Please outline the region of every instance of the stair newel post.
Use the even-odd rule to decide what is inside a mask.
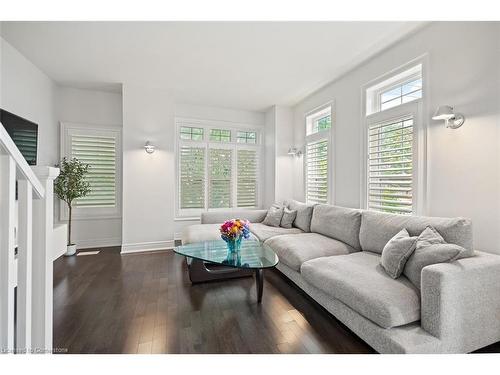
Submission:
[[[31,167],[45,190],[45,195],[43,199],[34,200],[33,205],[33,243],[32,272],[33,283],[32,293],[33,297],[32,302],[32,347],[35,353],[52,353],[53,299],[53,266],[54,248],[53,239],[54,217],[54,201],[53,188],[54,180],[59,174],[59,169],[52,167]]]

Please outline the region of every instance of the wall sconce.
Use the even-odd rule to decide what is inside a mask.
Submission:
[[[302,151],[298,149],[295,147],[290,147],[288,151],[288,155],[292,156],[299,157],[302,155]]]
[[[445,120],[445,124],[447,128],[456,129],[463,125],[465,118],[462,114],[454,112],[453,107],[446,105],[442,105],[444,106],[439,106],[432,118],[434,120]]]
[[[149,154],[150,154],[154,153],[155,149],[155,146],[150,143],[150,141],[147,141],[145,145],[144,146],[145,151]]]

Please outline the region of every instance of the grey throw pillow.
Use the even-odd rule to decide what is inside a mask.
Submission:
[[[431,227],[427,227],[419,236],[417,239],[416,249],[415,250],[408,260],[404,268],[403,274],[411,281],[413,285],[419,289],[421,288],[421,272],[424,267],[434,264],[448,262],[456,260],[460,258],[466,257],[469,252],[464,248],[455,244],[448,244],[436,230]]]
[[[446,242],[436,229],[430,226],[427,226],[421,233],[418,237],[416,249],[418,249],[432,245],[437,244],[442,244],[446,243]]]
[[[393,237],[385,246],[382,252],[380,263],[388,275],[395,279],[399,277],[403,271],[407,261],[415,249],[417,241],[417,237],[411,237],[406,229],[403,229]]]
[[[300,202],[293,200],[287,202],[288,209],[297,211],[296,218],[294,221],[293,226],[298,228],[306,232],[310,232],[310,227],[314,206],[315,205],[310,205]]]
[[[265,218],[262,223],[266,225],[275,227],[279,227],[280,225],[284,210],[284,207],[283,207],[276,205],[272,205],[268,211]]]
[[[284,228],[292,228],[292,225],[296,218],[297,212],[296,210],[291,210],[286,207],[284,207],[283,215],[282,217],[280,226]]]

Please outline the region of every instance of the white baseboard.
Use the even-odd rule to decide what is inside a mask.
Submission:
[[[122,244],[121,254],[135,253],[140,252],[154,251],[172,249],[174,248],[174,240],[170,240],[166,241],[160,241],[150,242],[136,243]]]
[[[77,249],[81,249],[92,248],[101,247],[120,246],[122,241],[121,242],[121,238],[117,237],[113,237],[109,238],[94,239],[84,240],[74,240],[77,244]]]

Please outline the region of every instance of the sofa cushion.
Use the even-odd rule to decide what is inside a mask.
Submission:
[[[275,227],[279,227],[283,216],[284,211],[284,207],[273,204],[269,209],[266,215],[266,216],[262,222],[262,224],[269,226]]]
[[[300,267],[303,262],[320,257],[347,254],[358,251],[350,246],[340,241],[315,233],[303,233],[301,234],[283,235],[268,239],[265,243],[272,248],[278,256],[280,261],[296,271],[300,271]]]
[[[410,237],[406,229],[403,229],[397,234],[387,243],[382,252],[380,263],[391,278],[398,278],[401,274],[408,259],[415,249],[418,237]]]
[[[317,204],[314,208],[311,224],[311,231],[317,233],[342,241],[354,248],[360,250],[359,233],[361,222],[361,210],[321,204]]]
[[[310,228],[311,220],[313,212],[314,205],[307,204],[297,201],[293,200],[289,200],[284,203],[291,210],[296,210],[297,214],[293,224],[295,227],[300,229],[305,232],[310,232]]]
[[[261,223],[250,223],[250,230],[253,235],[259,240],[263,242],[272,237],[281,235],[290,234],[295,234],[302,233],[302,230],[295,228],[291,228],[273,227],[265,225]]]
[[[384,328],[390,328],[408,324],[420,320],[420,293],[406,277],[402,276],[396,280],[387,275],[380,265],[380,255],[364,251],[345,255],[335,256],[310,260],[302,264],[301,273],[305,280],[312,285],[342,302],[363,316]]]
[[[283,215],[281,221],[280,226],[284,228],[292,228],[294,222],[296,218],[297,212],[296,210],[291,210],[286,207],[284,207]]]
[[[447,244],[440,234],[433,228],[429,226],[417,237],[416,249],[408,260],[404,269],[404,274],[419,290],[421,287],[421,273],[423,268],[433,264],[450,262],[459,259],[471,256],[469,251],[462,247],[455,244]]]
[[[412,216],[384,213],[373,211],[363,210],[359,237],[362,250],[381,253],[384,247],[390,239],[402,229],[406,228],[411,236],[418,236],[428,226],[434,227],[442,236],[447,243],[452,243],[461,246],[470,251],[473,251],[472,236],[472,225],[470,219],[460,218],[444,218],[434,217]]]
[[[211,240],[221,240],[219,228],[221,224],[194,224],[196,225],[191,225],[183,229],[181,238],[183,245],[199,242]]]

